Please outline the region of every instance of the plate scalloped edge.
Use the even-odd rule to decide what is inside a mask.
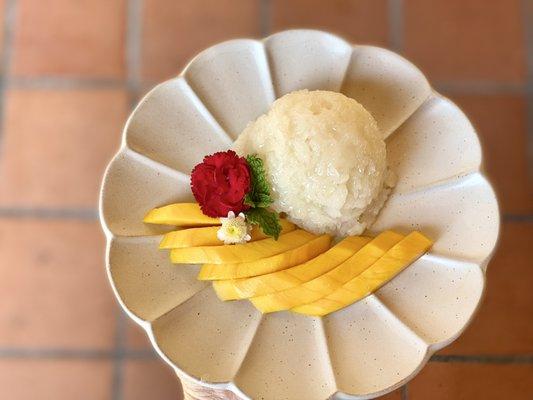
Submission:
[[[402,68],[407,68],[407,81],[413,85],[418,85],[414,93],[408,92],[404,95],[412,98],[407,112],[394,98],[385,98],[384,105],[394,111],[389,115],[382,115],[372,95],[362,95],[362,104],[378,116],[378,122],[386,132],[386,136],[393,132],[398,132],[414,120],[413,115],[432,98],[443,99],[454,107],[453,103],[432,90],[420,71],[409,62],[398,55],[387,50],[366,46],[353,46],[342,39],[330,33],[310,30],[293,30],[274,34],[260,41],[245,39],[237,39],[213,46],[197,55],[185,68],[178,77],[162,83],[150,91],[139,103],[129,117],[124,128],[120,150],[109,165],[104,176],[100,198],[100,219],[107,239],[106,254],[107,273],[114,292],[120,304],[127,314],[146,331],[153,346],[157,352],[180,376],[212,388],[231,391],[244,398],[250,398],[237,385],[230,381],[215,383],[209,383],[183,370],[160,348],[151,322],[140,317],[128,307],[115,281],[110,260],[111,247],[114,237],[123,238],[162,233],[160,232],[141,232],[136,228],[124,236],[117,235],[116,229],[111,229],[107,217],[109,213],[107,205],[107,184],[114,164],[128,153],[133,154],[133,158],[147,163],[160,174],[176,178],[183,182],[188,175],[176,170],[176,165],[169,165],[169,159],[158,160],[139,153],[128,145],[128,133],[134,121],[142,128],[147,121],[135,121],[138,111],[142,109],[159,90],[170,82],[185,82],[194,97],[192,102],[201,108],[198,113],[210,129],[219,135],[224,142],[224,137],[233,137],[254,114],[260,115],[274,98],[274,93],[278,94],[293,90],[292,81],[285,84],[274,82],[273,77],[284,76],[278,69],[284,65],[278,58],[283,56],[284,46],[296,46],[303,35],[318,37],[328,45],[336,44],[333,60],[344,59],[344,64],[338,63],[343,74],[341,79],[325,79],[316,84],[321,88],[332,90],[340,90],[361,100],[361,93],[365,93],[368,88],[364,86],[372,79],[371,72],[382,68],[381,73],[387,72],[387,67],[396,69],[395,63],[400,63]],[[196,76],[186,76],[197,61],[218,55],[217,50],[225,46],[253,43],[252,47],[260,47],[264,55],[260,56],[259,67],[251,65],[249,69],[258,68],[262,71],[259,85],[264,89],[263,97],[249,102],[244,114],[236,112],[230,99],[223,99],[222,104],[217,103],[218,99],[212,96],[206,100],[206,93],[201,81],[191,84],[190,80],[200,79]],[[445,340],[435,343],[429,343],[403,318],[389,309],[389,304],[380,297],[387,285],[371,297],[374,303],[385,309],[386,318],[394,320],[426,345],[425,351],[417,365],[393,384],[371,391],[355,394],[343,393],[338,387],[338,382],[334,379],[336,387],[331,395],[338,399],[365,399],[383,395],[406,383],[424,366],[434,352],[455,340],[469,324],[479,306],[484,288],[484,270],[494,251],[499,230],[499,215],[496,198],[489,183],[485,180],[486,188],[492,194],[486,204],[493,220],[486,250],[485,256],[473,262],[480,268],[482,279],[481,289],[477,298],[470,299],[471,309],[465,317],[461,327]],[[476,133],[464,115],[462,115],[471,129],[469,146],[477,149],[470,162],[460,173],[476,173],[485,178],[481,172],[481,153]],[[330,67],[327,63],[309,69],[300,84],[313,89],[313,84],[320,76],[331,72]],[[218,65],[199,66],[200,70],[220,67],[227,68],[228,74],[236,71],[231,59],[222,59]],[[388,75],[384,82],[374,82],[376,92],[383,93],[384,87],[390,86],[392,77]],[[308,44],[312,59],[326,48]],[[249,343],[249,347],[239,365],[243,363],[257,333],[256,328]],[[295,74],[294,68],[302,68],[300,61],[297,66],[291,66],[285,75]],[[234,77],[233,79],[244,85],[251,85],[249,80]],[[233,112],[234,119],[225,121],[222,115]],[[159,127],[163,130],[171,131],[175,126],[169,124]],[[347,80],[349,74],[356,74],[360,79]],[[392,59],[392,67],[382,60],[388,57]],[[259,317],[257,326],[259,326],[265,317]],[[328,350],[330,367],[334,368]],[[458,144],[465,138],[457,136]],[[396,134],[386,140],[395,140]],[[190,298],[206,289],[193,293]],[[447,258],[450,262],[454,262],[454,257]],[[431,181],[428,186],[434,186],[435,181]],[[415,81],[422,76],[422,82]],[[189,301],[185,300],[174,307]],[[459,127],[451,127],[459,131]],[[188,160],[189,164],[194,160]]]

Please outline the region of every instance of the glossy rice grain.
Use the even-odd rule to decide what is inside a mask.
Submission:
[[[374,219],[389,194],[388,173],[386,161],[386,147],[375,120],[365,108],[355,100],[336,92],[301,90],[286,95],[275,101],[269,112],[247,126],[234,144],[234,149],[241,154],[257,154],[264,160],[275,201],[272,207],[279,212],[285,212],[290,220],[305,229],[317,234],[328,233],[336,236],[359,235]]]

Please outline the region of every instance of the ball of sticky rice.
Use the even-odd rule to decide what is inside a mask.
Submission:
[[[276,100],[269,111],[247,126],[235,142],[233,148],[239,155],[256,154],[263,159],[274,198],[273,209],[287,214],[287,218],[301,227],[313,233],[327,233],[336,236],[357,235],[362,233],[373,221],[389,194],[391,180],[386,161],[386,146],[376,122],[370,113],[358,102],[339,93],[327,91],[311,91],[303,90],[290,93]]]

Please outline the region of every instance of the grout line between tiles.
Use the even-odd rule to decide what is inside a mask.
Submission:
[[[0,348],[0,359],[72,359],[95,360],[111,360],[118,356],[118,352],[114,350],[80,349],[70,349],[52,348],[48,349],[28,348]],[[123,350],[121,353],[123,359],[142,360],[151,360],[156,358],[156,354],[150,349],[145,350]]]
[[[145,80],[138,78],[126,79],[69,77],[53,76],[43,76],[41,77],[12,77],[5,80],[5,84],[6,88],[23,89],[101,89],[126,88],[130,90],[142,89],[142,87],[153,87],[160,82],[153,80]],[[533,83],[528,85],[519,83],[503,83],[484,81],[442,81],[433,83],[433,87],[440,91],[463,94],[482,94],[490,95],[513,94],[524,94],[533,93]]]
[[[152,360],[158,358],[152,349],[144,349],[140,350],[126,349],[122,346],[121,350],[76,349],[54,348],[32,348],[0,347],[0,359],[78,359],[95,360],[99,359],[110,360],[114,360],[119,358],[122,360]],[[442,355],[438,354],[431,357],[430,362],[451,363],[468,363],[491,364],[533,364],[533,354],[515,355]],[[122,316],[124,323],[126,317]]]
[[[147,80],[143,80],[139,77],[132,77],[125,80],[117,79],[48,76],[41,77],[14,77],[6,79],[3,85],[9,89],[24,89],[28,90],[35,89],[54,89],[58,90],[79,89],[117,89],[124,88],[137,95],[148,87],[152,87],[158,84],[158,81]],[[433,83],[433,86],[437,91],[451,94],[480,95],[528,95],[533,94],[533,83],[528,85],[516,83],[499,83],[484,81],[445,81]]]
[[[10,207],[0,207],[0,218],[25,218],[48,219],[60,219],[73,220],[94,221],[98,219],[98,210],[91,208],[51,209],[53,208],[32,208]]]
[[[496,364],[533,364],[533,355],[463,355],[437,355],[439,354],[431,356],[430,362],[442,362],[469,363]]]
[[[403,0],[388,0],[388,17],[389,21],[388,25],[389,29],[389,45],[392,50],[399,53],[403,53],[404,41],[404,13]]]
[[[126,85],[126,81],[121,79],[71,77],[53,76],[47,76],[43,77],[15,77],[9,78],[6,82],[6,87],[12,89],[37,89],[69,90],[78,89],[115,89],[124,88]]]
[[[10,74],[13,43],[13,32],[16,15],[16,0],[7,0],[4,5],[3,35],[2,50],[2,54],[0,60],[0,158],[2,154],[2,141],[5,125],[6,84]]]
[[[259,0],[259,31],[261,36],[264,37],[268,36],[271,32],[271,0]]]

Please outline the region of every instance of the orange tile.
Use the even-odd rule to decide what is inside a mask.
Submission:
[[[199,51],[217,42],[237,37],[259,36],[259,0],[183,0],[179,1],[169,0],[146,0],[143,14],[142,63],[143,77],[148,80],[161,80],[178,74],[187,61]]]
[[[183,399],[183,396],[179,380],[170,367],[165,364],[162,360],[127,360],[124,367],[123,398],[125,400],[168,399],[179,400]]]
[[[74,2],[69,0],[49,0],[45,1],[19,0],[17,4],[16,28],[14,34],[14,48],[12,64],[13,74],[19,76],[40,76],[53,75],[101,78],[123,78],[125,69],[125,53],[124,49],[126,18],[126,0],[78,0]]]
[[[21,219],[0,219],[0,308],[0,347],[38,348],[99,349],[111,349],[114,343],[116,306],[106,276],[104,265],[104,239],[97,222],[61,221]]]
[[[118,90],[13,90],[7,92],[6,118],[2,146],[2,156],[0,160],[0,205],[7,206],[46,207],[95,207],[102,175],[106,164],[118,148],[122,128],[128,114],[128,100],[125,92]]]
[[[516,400],[525,400],[530,399],[533,392],[533,365],[521,365],[517,364],[505,365],[466,363],[435,363],[431,362],[422,371],[409,385],[409,400],[470,400],[474,399],[493,400],[509,399]]]
[[[484,163],[488,174],[494,184],[500,203],[500,207],[504,213],[519,214],[533,213],[533,179],[527,176],[526,101],[521,95],[452,95],[452,97],[469,117],[476,128],[481,139],[484,151]]]
[[[326,30],[340,35],[354,42],[366,44],[388,45],[388,39],[387,0],[361,0],[357,1],[345,0],[332,0],[328,1],[316,0],[271,0],[271,26],[273,31],[277,31],[292,28],[312,28]]]
[[[496,254],[487,269],[487,284],[485,301],[470,327],[456,342],[441,352],[447,354],[478,354],[486,355],[533,354],[533,297],[533,271],[531,261],[531,241],[533,237],[533,223],[521,222],[503,224],[499,246]]]
[[[152,347],[148,338],[144,330],[138,325],[132,321],[128,319],[126,329],[126,348],[134,350],[144,350],[151,349]]]
[[[436,1],[416,0],[404,1],[404,53],[427,74],[432,81],[479,81],[524,82],[526,75],[524,36],[520,0],[466,0],[458,1],[440,0]]]
[[[0,398],[4,399],[23,400],[47,399],[60,400],[111,400],[112,365],[110,361],[98,360],[63,360],[59,359],[43,360],[13,359],[0,359]]]

